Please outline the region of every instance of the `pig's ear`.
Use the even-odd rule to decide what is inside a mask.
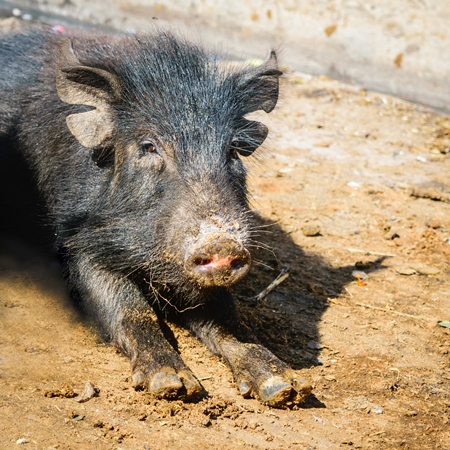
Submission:
[[[265,140],[268,134],[268,128],[262,123],[245,119],[241,119],[238,130],[231,144],[231,148],[233,149],[243,156],[250,156]]]
[[[283,74],[278,68],[277,58],[275,51],[271,51],[268,59],[261,65],[249,72],[241,78],[240,83],[241,87],[240,91],[244,114],[250,113],[258,110],[262,110],[269,114],[275,107],[278,99],[279,87],[279,77]]]
[[[58,95],[63,102],[70,104],[91,106],[96,109],[81,113],[69,115],[66,119],[68,127],[71,132],[82,145],[88,148],[94,148],[104,145],[114,135],[115,123],[111,105],[118,99],[120,91],[120,83],[116,76],[105,70],[82,65],[74,54],[70,40],[63,40],[58,47],[56,65],[56,84]]]

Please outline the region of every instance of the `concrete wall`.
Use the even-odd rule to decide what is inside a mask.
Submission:
[[[264,57],[268,49],[273,46],[280,48],[282,61],[294,69],[313,74],[323,74],[383,92],[390,93],[444,110],[450,111],[450,0],[280,0],[276,1],[254,0],[117,0],[110,1],[91,0],[20,0],[16,3],[67,15],[76,18],[123,29],[146,30],[154,23],[164,26],[168,24],[191,35],[202,36],[203,40],[233,50],[236,57]]]

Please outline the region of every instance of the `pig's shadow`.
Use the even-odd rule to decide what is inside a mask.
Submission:
[[[293,241],[291,237],[282,230],[280,226],[261,217],[257,217],[257,228],[265,231],[258,238],[262,245],[254,251],[254,262],[250,274],[233,289],[244,321],[254,332],[262,344],[295,369],[305,368],[320,365],[319,356],[321,349],[319,327],[323,315],[329,305],[329,298],[335,298],[343,292],[344,287],[355,280],[352,273],[355,269],[354,265],[334,267],[318,254],[306,252]],[[289,276],[261,301],[254,298],[274,281],[283,269],[288,270]],[[382,269],[385,257],[381,257],[359,268],[368,273]],[[317,237],[310,239],[321,239]]]
[[[45,226],[45,211],[36,189],[30,170],[24,160],[16,151],[12,150],[13,147],[9,141],[0,138],[0,251],[5,257],[9,253],[20,260],[27,260],[31,250],[32,255],[40,254],[43,258],[54,257],[52,229]]]

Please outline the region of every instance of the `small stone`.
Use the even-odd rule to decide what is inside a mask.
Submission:
[[[319,227],[315,225],[304,225],[301,230],[303,235],[309,237],[321,236],[321,232]]]
[[[318,142],[314,144],[314,146],[319,147],[324,147],[322,148],[330,147],[330,146],[332,143],[332,141],[320,141],[322,142]]]
[[[437,229],[442,227],[442,225],[439,219],[438,218],[435,218],[431,219],[425,223],[428,227],[433,229]]]
[[[352,276],[358,279],[363,280],[367,280],[369,277],[365,272],[358,270],[356,270],[352,272]]]
[[[206,427],[206,428],[211,426],[212,424],[212,423],[209,417],[207,417],[201,421],[201,426]]]
[[[324,347],[322,345],[318,343],[313,341],[309,341],[307,344],[307,346],[309,349],[316,350],[320,350]]]
[[[402,266],[395,269],[398,274],[406,276],[410,276],[415,274],[418,272],[412,268],[408,266]]]
[[[99,389],[95,388],[95,387],[92,382],[88,380],[85,386],[83,391],[80,395],[75,398],[75,401],[81,403],[86,402],[99,394]]]
[[[417,273],[421,274],[422,275],[436,275],[440,273],[440,269],[437,268],[426,264],[419,263],[415,263],[410,265],[411,268],[417,271]]]
[[[400,235],[396,232],[392,230],[389,230],[388,232],[384,234],[383,238],[386,240],[393,240],[400,237]]]
[[[19,438],[16,442],[16,444],[20,445],[25,444],[30,442],[29,439],[25,438]]]

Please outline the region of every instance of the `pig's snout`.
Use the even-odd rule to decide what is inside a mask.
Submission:
[[[195,246],[191,249],[186,260],[185,267],[191,277],[200,285],[205,287],[222,286],[228,286],[240,280],[248,271],[250,267],[251,259],[250,254],[247,249],[229,235],[211,235],[201,242],[197,242]]]

